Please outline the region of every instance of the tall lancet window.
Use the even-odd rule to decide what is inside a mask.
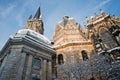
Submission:
[[[64,55],[60,54],[58,56],[58,64],[60,65],[64,63],[63,56]]]

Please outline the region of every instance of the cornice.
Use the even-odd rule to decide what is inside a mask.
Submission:
[[[56,49],[62,48],[70,46],[83,45],[92,45],[92,42],[88,41],[78,41],[74,42],[70,42],[59,45],[54,46],[55,50]]]

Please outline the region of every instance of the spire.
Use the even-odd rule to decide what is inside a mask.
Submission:
[[[40,7],[39,7],[34,17],[34,19],[40,19],[41,17]]]
[[[32,19],[32,15],[30,15],[28,19],[29,20],[31,20]]]

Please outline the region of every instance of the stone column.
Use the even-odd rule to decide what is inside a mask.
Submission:
[[[47,76],[46,71],[46,63],[47,61],[46,60],[42,60],[42,80],[46,80]]]
[[[33,56],[31,55],[29,55],[28,60],[26,72],[25,80],[32,80],[30,79],[31,77],[31,73],[30,75],[32,68],[32,64]]]
[[[47,80],[52,80],[52,68],[51,61],[48,61],[47,65],[48,63],[47,69],[48,67],[47,71],[48,70],[47,76]]]

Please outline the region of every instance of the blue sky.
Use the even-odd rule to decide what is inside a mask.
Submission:
[[[43,18],[45,32],[44,33],[47,38],[51,40],[53,40],[53,37],[56,25],[62,18],[62,17],[67,15],[74,18],[76,21],[82,25],[82,28],[84,28],[83,25],[84,22],[85,24],[85,17],[88,16],[89,18],[95,14],[93,13],[96,13],[100,15],[99,9],[102,8],[106,13],[111,15],[114,14],[118,17],[120,18],[120,0],[0,0],[0,49],[2,48],[10,36],[14,35],[19,29],[23,29],[25,27],[27,19],[28,19],[29,15],[31,15],[32,13],[33,17],[35,13],[39,6],[41,7],[42,18]]]

